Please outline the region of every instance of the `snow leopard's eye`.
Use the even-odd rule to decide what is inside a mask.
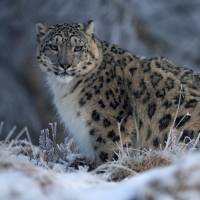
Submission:
[[[57,45],[49,44],[49,48],[54,51],[58,51],[58,46]]]
[[[78,52],[82,50],[83,50],[83,46],[77,46],[74,48],[74,52]]]

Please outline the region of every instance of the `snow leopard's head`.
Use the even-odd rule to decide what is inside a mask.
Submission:
[[[88,21],[87,23],[60,24],[53,25],[51,26],[44,23],[36,23],[37,41],[38,41],[37,48],[37,59],[39,64],[43,70],[59,78],[76,77],[87,73],[95,67],[96,67],[101,60],[101,54],[99,44],[95,38],[93,34],[94,25],[92,21]]]

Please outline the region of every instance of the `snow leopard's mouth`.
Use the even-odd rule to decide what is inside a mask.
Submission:
[[[60,63],[59,64],[59,65],[61,68],[66,70],[70,68],[72,66],[70,65],[66,65],[66,66]]]
[[[56,65],[52,63],[49,63],[47,64],[43,62],[40,63],[41,68],[43,71],[47,71],[48,73],[52,73],[56,76],[62,77],[69,76],[73,76],[77,75],[77,71],[73,66],[69,65],[66,66],[62,64]]]
[[[63,76],[75,76],[76,74],[76,70],[70,65],[64,66],[66,65],[60,64],[59,65],[59,66],[57,70],[55,68],[54,71],[55,69],[54,74],[56,71],[56,75]]]

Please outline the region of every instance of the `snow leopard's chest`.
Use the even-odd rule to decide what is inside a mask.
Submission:
[[[79,98],[76,91],[76,93],[67,94],[69,90],[70,89],[66,86],[61,87],[63,88],[52,88],[52,89],[54,96],[54,102],[56,106],[59,115],[66,128],[67,129],[69,134],[72,135],[79,148],[81,152],[93,159],[95,157],[93,148],[90,140],[89,133],[89,129],[87,126],[87,112],[82,107],[81,111],[80,109],[79,103],[78,105]],[[79,115],[80,111],[82,114],[81,115],[80,117]]]

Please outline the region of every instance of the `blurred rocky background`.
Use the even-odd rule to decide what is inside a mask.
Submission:
[[[199,71],[200,61],[200,0],[175,0],[171,1],[163,0],[72,0],[36,0],[32,1],[24,0],[1,0],[0,3],[0,94],[0,121],[5,121],[4,134],[0,137],[5,137],[7,130],[11,129],[13,125],[16,125],[18,130],[25,126],[29,128],[33,141],[37,143],[41,128],[47,127],[48,122],[57,121],[55,114],[52,110],[51,99],[42,74],[38,68],[36,63],[35,54],[36,41],[35,36],[35,23],[39,21],[45,21],[49,23],[80,22],[90,19],[94,20],[96,24],[95,31],[97,36],[102,39],[118,44],[122,47],[129,50],[138,55],[147,57],[162,55],[167,57],[172,60],[177,64],[189,67]]]

